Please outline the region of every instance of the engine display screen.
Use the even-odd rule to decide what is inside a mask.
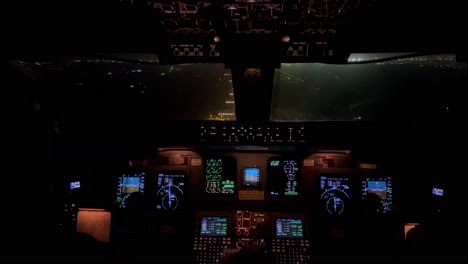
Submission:
[[[378,196],[381,200],[382,206],[382,212],[385,213],[389,212],[390,207],[392,203],[393,198],[392,191],[392,181],[391,177],[380,177],[382,178],[375,177],[371,177],[365,179],[362,183],[362,197],[363,199],[370,194],[374,194]]]
[[[276,237],[279,238],[302,238],[304,237],[303,224],[301,219],[279,218],[277,219],[276,220]]]
[[[186,182],[186,173],[181,171],[160,171],[156,173],[157,177],[156,207],[157,210],[183,210],[185,202]]]
[[[118,208],[126,208],[128,199],[132,193],[138,193],[144,194],[145,186],[145,179],[146,173],[134,173],[130,174],[124,174],[118,179],[117,198]]]
[[[345,176],[337,175],[320,175],[321,203],[322,213],[329,215],[337,215],[342,214],[346,212],[346,208],[350,198],[349,195],[350,188],[349,185],[349,177]]]
[[[222,217],[204,216],[206,217],[202,217],[201,221],[200,234],[202,236],[227,236],[228,225],[228,221],[227,217]]]
[[[245,167],[243,171],[242,178],[242,183],[244,187],[255,187],[259,186],[260,182],[260,168],[256,167]]]
[[[235,157],[223,157],[221,158],[207,158],[204,165],[205,189],[206,193],[213,194],[235,194],[235,181],[237,174],[237,163]]]
[[[295,196],[299,195],[300,176],[300,170],[299,161],[292,159],[286,159],[270,158],[268,161],[267,171],[268,193],[273,196]]]

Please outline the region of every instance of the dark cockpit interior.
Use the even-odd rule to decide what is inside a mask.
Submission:
[[[465,210],[468,199],[464,177],[466,173],[467,119],[468,55],[466,37],[466,12],[461,1],[347,0],[242,0],[208,1],[117,0],[85,1],[13,1],[10,14],[13,25],[7,29],[6,87],[18,100],[8,113],[15,116],[13,148],[12,194],[5,195],[8,247],[2,258],[17,260],[71,260],[130,261],[149,260],[158,263],[234,263],[255,262],[287,264],[347,261],[466,260],[467,221]]]

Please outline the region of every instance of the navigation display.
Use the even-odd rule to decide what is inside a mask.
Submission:
[[[300,170],[299,161],[292,159],[285,159],[271,158],[268,160],[267,171],[268,193],[273,196],[295,196],[299,195],[299,188],[301,173],[300,175]]]
[[[362,200],[369,194],[374,194],[378,196],[381,200],[382,206],[382,212],[385,213],[389,212],[391,204],[393,199],[392,188],[392,181],[391,177],[380,177],[382,178],[375,177],[371,177],[365,179],[362,183]]]
[[[235,194],[235,180],[237,176],[237,160],[233,157],[223,157],[221,158],[206,158],[204,165],[205,189],[206,193],[213,194]]]
[[[203,236],[227,236],[228,224],[228,222],[227,217],[220,217],[204,216],[206,217],[202,217],[201,222],[200,235]]]
[[[276,220],[276,237],[279,238],[303,238],[304,236],[302,219],[299,219],[279,218],[277,219]]]
[[[145,179],[146,173],[134,173],[130,174],[124,174],[118,179],[117,198],[118,208],[126,208],[128,199],[132,193],[138,193],[144,194],[145,184]]]
[[[255,187],[259,186],[260,182],[260,168],[256,167],[245,167],[243,171],[242,178],[242,183],[244,187]]]
[[[156,207],[157,210],[180,210],[184,209],[185,200],[186,184],[186,173],[182,171],[160,171],[156,173],[157,177]]]
[[[322,213],[329,215],[337,215],[342,214],[346,212],[346,208],[350,198],[349,195],[349,177],[344,175],[321,175],[320,178],[321,199],[321,203]]]

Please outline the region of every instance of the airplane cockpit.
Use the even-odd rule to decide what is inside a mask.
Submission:
[[[466,18],[459,2],[360,0],[237,0],[215,1],[111,0],[17,4],[11,13],[27,21],[11,31],[12,45],[7,64],[7,82],[20,96],[19,112],[26,114],[18,134],[29,150],[14,167],[23,171],[14,207],[11,244],[9,259],[36,259],[137,261],[148,260],[158,263],[238,263],[259,261],[264,263],[297,264],[337,261],[461,260],[467,256],[457,239],[468,233],[464,213],[467,195],[463,182],[466,138],[466,104],[464,95],[468,82],[467,46],[463,35]]]

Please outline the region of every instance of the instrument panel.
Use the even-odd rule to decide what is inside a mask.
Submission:
[[[234,252],[253,245],[258,246],[271,263],[312,263],[315,258],[327,257],[326,251],[314,252],[312,244],[321,246],[320,241],[332,241],[326,239],[337,237],[347,229],[348,216],[356,216],[362,213],[359,206],[364,206],[367,196],[377,196],[381,201],[382,209],[379,213],[390,214],[393,197],[392,177],[386,175],[377,170],[364,170],[353,164],[350,155],[345,153],[306,153],[302,155],[290,152],[285,153],[262,151],[218,151],[164,150],[148,160],[132,161],[132,174],[127,173],[119,178],[116,196],[121,205],[115,211],[133,213],[132,208],[136,207],[145,209],[149,227],[161,237],[174,236],[181,239],[171,242],[177,247],[182,239],[190,252],[190,258],[196,263],[218,263]],[[132,203],[120,197],[129,193],[139,193],[145,205],[139,207]],[[324,166],[323,158],[326,157],[326,163],[334,166]],[[187,236],[191,231],[192,237],[187,241]],[[116,223],[128,224],[117,219]]]
[[[186,212],[188,200],[195,210],[222,210],[228,207],[233,208],[240,207],[252,210],[281,210],[307,212],[312,215],[325,216],[343,216],[356,213],[356,206],[364,205],[364,198],[370,194],[379,196],[382,206],[381,213],[389,213],[393,199],[392,186],[392,177],[384,175],[375,170],[363,172],[357,166],[345,168],[328,168],[316,161],[316,152],[301,156],[289,153],[283,154],[263,152],[244,153],[244,152],[207,153],[192,151],[169,150],[160,153],[150,161],[131,162],[139,166],[140,170],[133,168],[134,174],[126,174],[119,177],[116,197],[119,210],[129,207],[127,201],[131,193],[137,192],[145,197],[144,201],[149,201],[145,208],[159,212]],[[353,164],[349,161],[345,161],[346,154],[323,153],[331,163],[334,156],[343,164]]]

